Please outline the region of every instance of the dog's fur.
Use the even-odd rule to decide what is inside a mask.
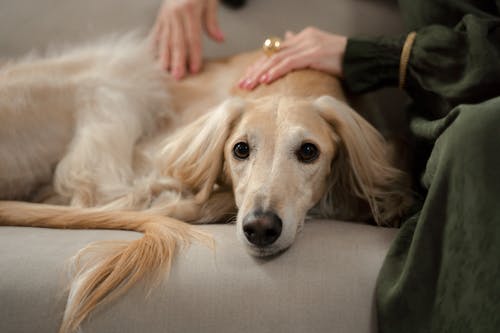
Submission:
[[[206,63],[203,73],[176,83],[159,69],[145,44],[128,37],[68,51],[58,55],[6,64],[0,70],[0,197],[0,203],[0,225],[34,226],[56,228],[88,228],[133,230],[145,233],[143,237],[134,241],[94,243],[75,256],[75,272],[60,333],[74,331],[96,306],[121,294],[140,278],[156,273],[156,280],[169,269],[176,247],[195,239],[210,243],[209,237],[183,222],[202,223],[228,220],[236,216],[237,235],[253,255],[262,256],[276,254],[292,244],[307,215],[345,219],[372,219],[380,225],[392,225],[412,202],[405,174],[392,166],[384,140],[378,132],[347,105],[338,81],[329,75],[309,70],[293,72],[277,82],[248,93],[234,88],[235,82],[258,54],[251,53]],[[243,231],[244,220],[254,218],[258,212],[271,212],[284,222],[277,240],[268,246],[259,246],[247,241]],[[314,144],[319,152],[317,158],[309,162],[300,161],[296,153],[304,143]],[[239,142],[247,143],[251,150],[247,159],[237,159],[232,148]]]

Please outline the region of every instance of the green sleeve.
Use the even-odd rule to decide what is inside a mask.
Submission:
[[[360,93],[377,89],[386,86],[396,86],[398,82],[398,76],[401,51],[405,40],[405,36],[394,37],[349,38],[347,43],[346,50],[343,61],[343,71],[344,83],[347,89],[354,93]]]
[[[494,16],[478,17],[468,13],[454,28],[438,25],[431,25],[417,30],[417,36],[412,49],[408,65],[406,90],[413,98],[440,99],[450,107],[460,103],[470,103],[500,95],[500,18]],[[346,89],[356,93],[373,90],[383,86],[397,85],[401,50],[406,36],[398,36],[390,38],[351,38],[348,42],[343,64]]]

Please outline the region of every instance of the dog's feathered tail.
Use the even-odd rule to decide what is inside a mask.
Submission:
[[[0,226],[22,226],[69,229],[112,229],[138,231],[144,233],[144,237],[129,241],[104,241],[92,243],[77,253],[73,260],[73,278],[70,289],[66,308],[59,333],[66,333],[75,331],[92,310],[97,306],[110,301],[123,294],[138,281],[147,276],[150,287],[162,280],[169,272],[176,249],[187,245],[194,239],[213,247],[213,242],[210,236],[183,222],[170,218],[142,212],[113,212],[96,209],[85,209],[18,202],[0,201]]]

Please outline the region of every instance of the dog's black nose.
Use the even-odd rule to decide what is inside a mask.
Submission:
[[[256,213],[251,213],[246,216],[243,221],[243,229],[245,236],[249,242],[257,246],[262,247],[267,246],[275,242],[280,236],[282,229],[282,221],[274,212],[254,212]]]

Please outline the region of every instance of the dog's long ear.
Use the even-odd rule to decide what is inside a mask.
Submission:
[[[201,117],[194,122],[180,130],[167,140],[160,154],[158,167],[164,177],[172,177],[181,183],[183,187],[195,195],[196,202],[202,203],[207,200],[222,170],[224,145],[233,127],[234,123],[238,120],[244,109],[244,102],[239,98],[231,98],[223,103],[207,114]]]
[[[324,96],[317,99],[314,104],[319,110],[321,115],[332,127],[335,139],[339,141],[340,147],[339,155],[333,160],[330,188],[320,203],[320,210],[349,218],[359,217],[354,212],[358,211],[367,204],[376,223],[380,225],[390,225],[398,222],[397,219],[408,209],[412,202],[407,175],[399,170],[391,166],[386,142],[379,132],[345,103],[328,96]]]

